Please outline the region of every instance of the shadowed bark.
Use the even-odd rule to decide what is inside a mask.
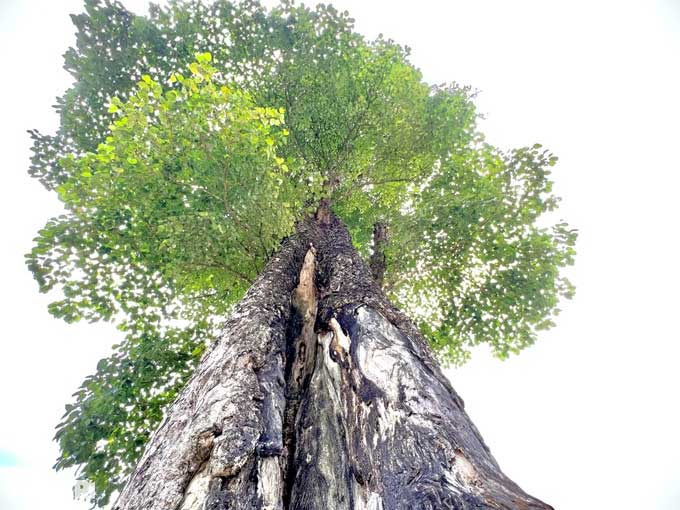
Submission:
[[[304,510],[347,509],[547,509],[552,508],[528,495],[504,475],[464,410],[463,403],[442,373],[427,343],[410,320],[386,299],[367,266],[354,249],[345,226],[327,210],[315,218],[302,223],[274,257],[226,322],[224,334],[212,347],[150,441],[145,452],[114,508],[119,510],[230,509]]]

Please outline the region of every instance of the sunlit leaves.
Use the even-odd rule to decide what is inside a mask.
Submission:
[[[549,168],[556,159],[538,145],[505,153],[480,142],[448,155],[427,181],[414,190],[410,207],[393,223],[387,280],[392,294],[407,307],[437,349],[449,359],[458,362],[466,360],[470,346],[488,342],[500,358],[517,352],[536,341],[536,332],[552,325],[551,317],[560,297],[571,297],[573,290],[570,283],[558,273],[560,268],[573,262],[576,233],[564,223],[540,228],[535,222],[540,216],[556,207],[556,198],[550,194]]]

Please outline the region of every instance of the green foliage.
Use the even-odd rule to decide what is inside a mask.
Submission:
[[[412,195],[412,204],[394,224],[388,258],[396,262],[389,267],[388,282],[394,294],[400,297],[437,350],[457,361],[468,359],[468,346],[487,342],[499,357],[504,358],[532,344],[536,339],[536,331],[553,326],[551,315],[555,314],[559,296],[570,297],[574,293],[571,284],[559,275],[559,268],[572,263],[575,234],[565,223],[540,228],[535,222],[541,214],[556,207],[557,199],[550,194],[549,169],[557,160],[538,145],[505,154],[481,142],[473,154],[467,149],[441,160],[441,167]]]
[[[81,465],[80,477],[94,482],[96,501],[105,504],[111,492],[120,485],[142,452],[146,442],[162,418],[165,409],[173,400],[188,378],[205,348],[206,341],[216,329],[209,321],[196,321],[191,327],[159,328],[151,322],[146,330],[128,330],[125,325],[121,328],[128,333],[124,342],[116,346],[112,355],[98,363],[96,374],[86,378],[81,387],[74,395],[77,404],[66,406],[66,412],[56,434],[63,454],[54,466],[58,469]]]
[[[323,4],[313,10],[287,2],[267,12],[257,1],[200,3],[175,1],[165,8],[153,7],[148,18],[134,15],[115,2],[87,0],[85,13],[74,17],[78,42],[64,57],[76,84],[57,101],[62,125],[54,136],[32,132],[34,147],[30,173],[61,198],[66,210],[41,230],[26,261],[43,291],[61,291],[49,311],[64,320],[114,321],[126,337],[75,394],[56,435],[63,453],[55,467],[81,466],[80,477],[95,481],[97,504],[103,505],[123,482],[165,409],[185,382],[223,317],[241,296],[297,221],[326,197],[348,225],[360,254],[370,255],[373,223],[388,224],[386,291],[409,310],[444,361],[464,362],[471,346],[487,342],[501,358],[536,341],[536,331],[550,326],[560,296],[571,297],[572,287],[559,270],[572,262],[576,233],[565,224],[541,226],[541,215],[556,208],[549,175],[556,159],[538,146],[503,152],[485,143],[475,124],[477,117],[469,90],[455,85],[430,87],[408,60],[408,50],[382,38],[369,42],[355,32],[349,16]]]

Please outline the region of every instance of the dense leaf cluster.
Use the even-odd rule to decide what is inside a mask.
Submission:
[[[556,159],[538,145],[504,152],[487,144],[476,128],[477,117],[469,90],[458,86],[429,86],[408,60],[408,49],[382,38],[370,42],[355,32],[349,15],[323,5],[310,9],[287,2],[268,11],[256,1],[172,2],[166,7],[152,7],[148,17],[133,15],[117,2],[86,0],[86,13],[74,17],[78,43],[65,54],[66,66],[76,82],[57,103],[62,125],[53,136],[32,132],[34,147],[30,173],[62,199],[66,213],[49,221],[37,238],[27,261],[42,290],[62,292],[49,311],[66,320],[115,321],[126,337],[77,392],[56,433],[63,453],[56,467],[81,466],[80,476],[95,481],[97,504],[104,504],[122,483],[167,405],[181,388],[230,306],[239,299],[295,223],[325,198],[347,224],[359,252],[370,256],[374,223],[387,226],[385,289],[392,298],[407,308],[445,361],[465,361],[471,346],[487,342],[501,358],[534,343],[538,329],[549,327],[560,296],[569,297],[573,291],[559,269],[572,262],[575,232],[563,223],[540,227],[540,217],[557,206],[549,176]]]

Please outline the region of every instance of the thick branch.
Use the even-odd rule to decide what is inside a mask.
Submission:
[[[375,222],[373,229],[373,241],[372,246],[373,252],[371,255],[369,263],[372,275],[379,287],[383,288],[384,277],[386,269],[386,263],[385,248],[388,242],[387,227],[383,222]]]

